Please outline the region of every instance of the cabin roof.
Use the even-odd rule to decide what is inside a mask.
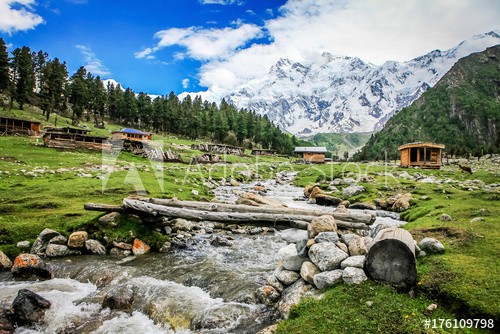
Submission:
[[[136,134],[145,135],[149,135],[152,133],[144,132],[136,129],[126,128],[121,129],[123,130],[113,131],[113,133],[123,133]]]
[[[327,151],[326,147],[295,147],[294,153],[326,153]]]
[[[5,119],[9,120],[13,120],[20,121],[28,122],[36,124],[41,124],[41,122],[37,121],[24,119],[16,118],[12,117],[0,116],[0,119],[6,120]]]
[[[411,148],[421,148],[419,147],[426,148],[435,148],[444,149],[446,145],[428,142],[412,142],[414,143],[410,143],[400,146],[399,149],[400,150]]]

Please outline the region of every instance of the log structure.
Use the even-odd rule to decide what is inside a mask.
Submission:
[[[368,253],[365,264],[365,268],[368,276],[374,280],[384,282],[403,290],[408,290],[415,285],[417,274],[414,239],[409,232],[403,229],[394,227],[390,228],[382,229],[376,236]]]
[[[232,146],[228,145],[220,144],[213,144],[209,143],[207,144],[192,144],[191,147],[192,149],[201,151],[206,152],[211,152],[219,154],[223,154],[242,155],[244,154],[244,149],[241,147]]]

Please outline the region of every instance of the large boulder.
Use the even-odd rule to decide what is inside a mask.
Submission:
[[[350,284],[359,284],[367,280],[367,277],[363,269],[354,267],[346,267],[343,272],[342,278],[345,283]]]
[[[105,296],[101,307],[107,307],[113,310],[118,310],[127,312],[131,313],[134,300],[135,292],[135,288],[131,285],[126,285],[122,286],[118,286],[110,290]]]
[[[68,247],[73,248],[81,248],[85,247],[85,241],[88,240],[88,233],[85,231],[76,231],[71,234],[68,239]]]
[[[19,324],[31,324],[42,321],[44,317],[46,310],[51,307],[51,302],[47,300],[39,295],[29,290],[25,289],[21,289],[18,293],[12,304],[13,314],[12,316],[15,322]]]
[[[12,262],[0,249],[0,269],[10,269],[12,266]]]
[[[314,280],[313,282],[314,276],[315,276],[321,272],[318,267],[311,262],[307,261],[305,261],[302,265],[300,272],[301,277],[307,282],[313,284],[314,284]]]
[[[319,233],[324,232],[336,232],[337,230],[337,226],[333,217],[334,216],[328,215],[324,215],[313,219],[308,226],[307,230],[308,232],[308,237],[311,239],[315,238]]]
[[[317,243],[311,246],[309,250],[309,257],[314,264],[322,271],[328,271],[336,269],[340,266],[340,263],[348,257],[348,254],[340,249],[333,243],[326,242],[324,243]]]
[[[343,270],[339,269],[335,269],[337,270],[321,272],[313,277],[314,284],[318,289],[322,289],[333,286],[334,285],[341,282],[343,274]]]
[[[315,198],[315,202],[317,205],[328,206],[336,206],[340,204],[343,200],[337,197],[326,194],[317,194]]]
[[[427,253],[444,253],[445,249],[442,243],[436,239],[432,238],[425,238],[420,241],[418,245],[421,250],[426,252]]]
[[[300,302],[301,298],[309,294],[314,288],[313,286],[307,283],[303,279],[299,279],[293,284],[285,289],[282,294],[281,298],[277,304],[277,308],[279,311],[279,315],[283,318],[287,318],[289,314],[291,307],[296,305]]]
[[[51,272],[39,256],[35,254],[28,254],[24,253],[17,256],[15,260],[11,269],[11,273],[15,276],[31,276],[33,275],[42,278],[51,278]]]
[[[344,197],[352,197],[357,195],[365,191],[365,189],[363,186],[355,185],[351,185],[343,189],[343,193],[342,193]]]

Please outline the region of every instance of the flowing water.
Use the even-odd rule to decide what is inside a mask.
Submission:
[[[232,247],[215,247],[210,244],[212,235],[195,235],[193,244],[188,249],[180,249],[167,253],[158,253],[126,258],[91,255],[60,258],[47,261],[53,269],[55,278],[43,281],[30,281],[15,279],[7,272],[0,272],[0,306],[10,305],[20,289],[27,288],[50,300],[53,305],[46,312],[45,321],[36,328],[19,328],[16,333],[212,333],[255,333],[273,321],[271,311],[255,300],[255,290],[264,284],[265,279],[276,267],[278,260],[278,250],[286,244],[277,233],[259,236],[233,235],[234,239]],[[277,184],[272,179],[263,184],[269,189],[267,196],[283,201],[291,207],[312,207],[299,199],[302,195],[302,189],[286,184]],[[101,306],[106,295],[133,296],[132,308],[124,311],[111,310]],[[233,201],[239,193],[252,188],[254,184],[237,187],[221,187],[216,190],[216,195],[220,200]],[[402,223],[391,218],[377,217],[377,223]]]

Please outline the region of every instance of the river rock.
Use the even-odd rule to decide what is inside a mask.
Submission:
[[[50,278],[51,274],[49,270],[45,264],[39,256],[35,254],[30,254],[24,253],[17,256],[15,260],[11,269],[12,275],[17,276],[30,276],[32,275],[43,278]]]
[[[183,231],[188,232],[192,231],[195,226],[196,226],[194,223],[181,218],[175,218],[177,219],[173,219],[170,223],[172,224],[172,229],[174,232]]]
[[[311,246],[309,250],[309,257],[314,264],[322,271],[327,271],[337,269],[342,261],[348,257],[348,254],[343,251],[337,247],[334,243],[324,242],[326,243],[317,243]]]
[[[340,204],[343,200],[337,197],[326,194],[319,194],[313,199],[315,199],[315,203],[318,205],[327,206],[336,206]]]
[[[135,255],[142,255],[150,252],[150,246],[145,243],[141,240],[136,238],[133,243],[132,249],[132,253]]]
[[[316,237],[319,233],[324,232],[336,232],[337,230],[337,226],[333,217],[334,216],[328,215],[324,215],[313,219],[308,226],[307,233],[308,231],[308,238],[312,239]]]
[[[335,241],[335,245],[340,249],[346,253],[348,254],[349,253],[348,246],[344,243],[340,241],[336,242]]]
[[[279,232],[279,236],[285,241],[289,243],[295,243],[301,240],[306,239],[308,238],[307,231],[302,229],[290,228],[291,229],[286,229]]]
[[[345,233],[341,235],[340,239],[344,244],[348,245],[351,241],[352,240],[358,237],[360,237],[359,236],[353,233]]]
[[[277,308],[279,311],[279,315],[283,318],[287,318],[291,307],[296,305],[300,302],[301,298],[309,294],[309,292],[315,288],[311,285],[306,283],[303,279],[299,279],[293,284],[285,289],[282,294],[281,298],[277,304]]]
[[[269,285],[273,287],[274,289],[280,293],[285,289],[285,287],[277,278],[274,274],[272,274],[268,276],[266,280],[267,285]]]
[[[419,242],[418,246],[419,246],[421,250],[425,251],[427,253],[444,253],[445,249],[442,243],[436,239],[432,238],[424,238]]]
[[[88,233],[85,231],[76,231],[71,234],[68,239],[68,247],[73,248],[82,248],[85,246],[85,242],[88,238]]]
[[[11,334],[15,333],[15,325],[12,318],[12,310],[8,308],[4,308],[0,307],[0,334]]]
[[[12,305],[13,313],[13,319],[19,324],[30,324],[40,322],[43,318],[45,314],[46,309],[50,308],[51,302],[37,294],[29,290],[25,289],[20,289],[17,296],[14,300]]]
[[[337,232],[320,232],[314,239],[315,242],[317,243],[328,242],[335,243],[340,240]]]
[[[0,249],[0,269],[10,269],[12,266],[12,262]]]
[[[60,233],[51,229],[47,228],[45,228],[38,236],[32,246],[31,251],[32,254],[36,254],[45,252],[47,246],[50,240],[55,237],[59,235],[60,235]]]
[[[334,285],[342,281],[343,271],[344,270],[338,269],[331,271],[325,271],[318,274],[314,276],[313,280],[314,284],[318,289],[322,289],[333,286]]]
[[[223,236],[216,236],[211,240],[210,244],[213,246],[218,247],[229,247],[233,246],[233,242],[227,238]]]
[[[283,267],[287,270],[295,271],[299,272],[304,262],[307,261],[307,257],[303,257],[298,255],[293,255],[295,256],[289,256],[283,259],[282,263]]]
[[[258,300],[268,306],[271,306],[278,302],[280,298],[280,293],[273,287],[269,285],[264,285],[266,286],[260,287],[257,291],[257,296]]]
[[[392,210],[398,212],[402,212],[409,209],[410,207],[410,201],[412,198],[412,197],[411,193],[406,193],[402,195],[392,204]]]
[[[60,257],[65,256],[70,254],[70,251],[68,247],[64,245],[54,244],[49,244],[46,249],[45,254],[49,257]]]
[[[101,307],[107,307],[113,310],[117,310],[124,311],[130,313],[132,312],[132,308],[134,300],[135,292],[135,288],[131,285],[127,285],[123,286],[118,286],[110,290],[105,296]]]
[[[166,253],[170,251],[172,247],[172,246],[171,242],[167,241],[160,247],[159,252],[162,253]]]
[[[22,249],[26,249],[30,248],[30,242],[26,240],[25,241],[21,241],[16,244],[16,247]]]
[[[325,193],[320,187],[316,185],[316,186],[313,187],[310,193],[309,198],[315,199],[318,195],[321,195]]]
[[[350,284],[359,284],[368,279],[363,269],[354,267],[346,267],[343,272],[342,278],[345,283]]]
[[[106,226],[111,226],[113,227],[118,226],[119,218],[121,215],[120,213],[116,212],[110,212],[100,217],[98,221],[101,225]]]
[[[125,250],[117,247],[113,247],[110,251],[110,255],[115,256],[127,256],[131,255],[131,251],[129,250]]]
[[[375,205],[368,203],[364,203],[359,202],[351,204],[349,208],[352,209],[370,210],[375,210],[377,209]]]
[[[359,255],[355,256],[351,256],[342,261],[341,265],[341,269],[345,269],[346,267],[350,267],[363,268],[365,262],[366,256],[362,255]]]
[[[131,250],[132,248],[132,244],[128,243],[122,242],[113,241],[112,244],[113,246],[123,250]]]
[[[296,247],[297,246],[293,243],[292,243],[279,249],[277,254],[280,259],[284,259],[289,257],[292,256],[296,256],[298,253]]]
[[[265,205],[275,207],[287,207],[285,204],[277,200],[269,198],[266,198],[257,194],[249,192],[242,194],[238,199],[237,198],[236,204],[243,204],[255,206],[260,206]]]
[[[318,274],[321,272],[318,267],[311,262],[307,261],[305,261],[302,265],[300,272],[301,277],[307,282],[311,284],[314,284],[313,277]]]
[[[274,274],[278,280],[286,286],[290,285],[294,283],[300,278],[300,274],[294,271],[287,270],[281,267],[280,267],[275,270]]]
[[[101,244],[98,240],[90,239],[85,241],[85,248],[89,251],[94,254],[104,255],[106,254],[106,250],[105,246]]]
[[[67,245],[67,239],[66,237],[62,235],[58,235],[51,239],[50,238],[49,244]]]
[[[345,188],[344,188],[342,193],[344,197],[352,197],[357,195],[365,191],[365,189],[363,186],[355,185],[351,185]]]

